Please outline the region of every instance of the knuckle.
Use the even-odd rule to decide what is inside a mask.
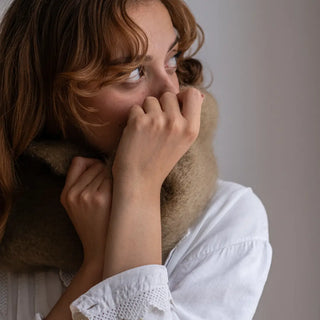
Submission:
[[[85,190],[83,190],[80,194],[79,198],[81,202],[88,203],[91,199],[91,193],[89,191]]]
[[[104,207],[107,203],[107,197],[102,193],[96,192],[93,198],[93,200],[94,204],[100,207]]]
[[[77,196],[73,189],[71,189],[65,193],[64,196],[64,201],[66,205],[67,203],[72,204],[76,202],[76,200]]]
[[[169,132],[171,132],[175,134],[176,134],[180,133],[182,129],[182,124],[181,126],[180,120],[179,122],[176,118],[172,118],[168,120],[166,126]]]
[[[186,125],[185,131],[185,135],[189,142],[190,141],[192,142],[195,141],[197,137],[199,132],[198,128],[194,126],[188,125],[187,127]]]
[[[156,131],[161,130],[163,129],[166,123],[165,119],[163,117],[159,116],[160,117],[152,118],[150,120],[150,127]]]
[[[137,131],[141,131],[146,127],[147,121],[144,116],[135,116],[137,117],[132,118],[130,123],[133,128]]]

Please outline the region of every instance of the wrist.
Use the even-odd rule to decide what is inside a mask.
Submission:
[[[130,186],[143,188],[145,185],[145,189],[151,188],[152,189],[160,190],[165,177],[163,178],[157,174],[157,170],[153,170],[151,174],[148,170],[140,170],[134,167],[121,167],[121,171],[118,167],[116,170],[113,166],[112,170],[113,180],[114,184],[120,185],[124,188]]]
[[[113,177],[113,185],[124,190],[133,189],[144,191],[144,192],[149,190],[152,191],[160,191],[163,181],[155,174],[153,175],[143,174],[134,170],[129,171],[124,171],[119,174],[115,174]]]
[[[101,258],[100,256],[99,259],[92,259],[84,258],[83,262],[81,266],[80,270],[84,273],[90,274],[98,276],[102,276],[104,259],[103,254]]]
[[[113,196],[119,196],[124,197],[128,200],[133,199],[141,199],[148,200],[153,201],[151,200],[157,201],[160,199],[160,195],[162,183],[158,182],[154,179],[147,179],[141,176],[137,177],[130,176],[129,178],[123,177],[115,178],[113,186]]]

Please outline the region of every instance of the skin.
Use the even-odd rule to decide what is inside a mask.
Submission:
[[[83,101],[99,109],[97,115],[88,115],[88,119],[97,116],[104,121],[108,121],[110,125],[100,128],[96,128],[88,138],[93,145],[106,153],[115,152],[115,156],[111,179],[104,164],[97,160],[77,157],[73,161],[68,172],[66,183],[61,195],[61,201],[77,231],[84,248],[84,259],[83,264],[72,282],[46,319],[71,319],[69,308],[70,303],[97,283],[120,272],[136,267],[149,264],[161,264],[161,239],[160,194],[161,186],[164,180],[178,161],[190,147],[199,133],[201,106],[204,98],[198,90],[190,88],[180,92],[176,73],[174,56],[177,52],[177,45],[172,47],[177,37],[167,9],[158,0],[128,8],[129,16],[146,32],[149,43],[147,60],[143,66],[144,74],[140,79],[135,70],[124,83],[109,86],[101,89],[96,96]]]
[[[176,65],[174,56],[178,53],[178,44],[171,46],[176,42],[177,36],[172,24],[171,19],[165,7],[156,1],[140,5],[138,9],[134,7],[130,8],[129,12],[134,21],[143,29],[148,38],[148,57],[146,62],[143,66],[143,75],[139,78],[138,71],[134,70],[127,80],[119,85],[112,85],[102,88],[96,96],[92,98],[84,98],[80,100],[83,104],[96,107],[99,111],[95,114],[88,115],[88,121],[102,121],[108,124],[100,128],[92,128],[93,134],[88,137],[90,143],[107,153],[113,152],[116,149],[124,127],[128,119],[129,112],[133,105],[143,106],[146,98],[151,96],[160,99],[163,93],[168,92],[174,93],[175,95],[179,93],[179,85],[176,73]],[[144,19],[144,14],[148,13],[153,6],[159,10],[159,14],[155,15],[152,19]],[[120,57],[127,55],[119,50]],[[153,59],[149,61],[150,56]]]

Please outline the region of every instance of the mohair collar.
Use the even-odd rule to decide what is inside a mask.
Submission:
[[[94,156],[83,149],[73,144],[62,141],[39,141],[32,143],[26,152],[20,159],[18,169],[20,173],[21,188],[16,197],[13,208],[8,221],[5,234],[0,246],[0,265],[4,268],[13,271],[31,271],[48,267],[58,268],[67,271],[75,271],[80,267],[83,256],[82,245],[64,209],[59,201],[65,178],[70,162],[74,156]],[[163,263],[170,252],[205,209],[215,190],[217,175],[217,168],[212,145],[213,135],[218,114],[215,99],[207,92],[202,108],[200,133],[197,139],[190,149],[179,161],[164,182],[161,191],[161,212]],[[107,165],[111,168],[111,161],[107,161]]]

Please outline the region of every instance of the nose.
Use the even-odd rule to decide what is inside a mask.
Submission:
[[[156,75],[150,85],[150,96],[154,96],[158,99],[166,92],[171,92],[175,94],[179,94],[179,83],[176,74],[168,74],[167,72],[163,72]]]

